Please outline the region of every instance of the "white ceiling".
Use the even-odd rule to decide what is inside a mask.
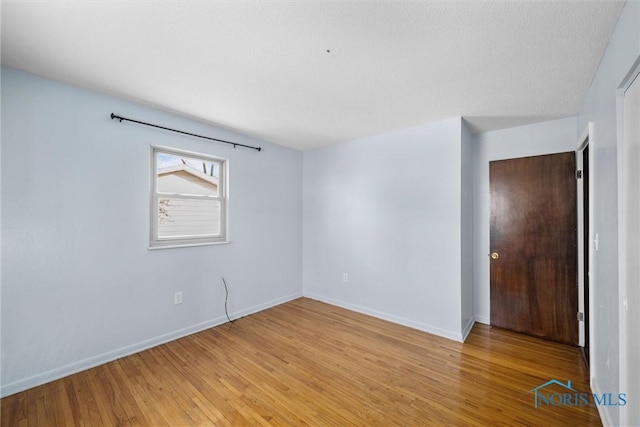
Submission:
[[[296,149],[303,150],[463,115],[477,132],[575,115],[586,93],[625,2],[617,1],[431,1],[427,2],[373,1],[299,1],[2,1],[2,64],[147,104]]]

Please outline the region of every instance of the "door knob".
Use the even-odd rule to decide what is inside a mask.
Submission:
[[[491,255],[490,255],[493,260],[495,260],[499,259],[499,254],[496,252],[492,252]]]

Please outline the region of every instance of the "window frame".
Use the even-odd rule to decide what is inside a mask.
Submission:
[[[167,147],[150,145],[150,210],[149,249],[157,249],[212,245],[230,243],[228,229],[228,159],[218,157],[202,153],[188,151]],[[214,200],[220,202],[220,233],[216,235],[165,237],[159,237],[159,215],[158,202],[163,196],[168,197],[195,200]],[[218,177],[218,196],[184,194],[178,193],[168,193],[158,192],[157,159],[159,153],[178,157],[182,156],[204,161],[217,163],[219,168]]]

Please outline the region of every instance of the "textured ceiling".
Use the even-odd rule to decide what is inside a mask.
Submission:
[[[463,115],[478,132],[573,115],[580,106],[625,2],[571,1],[340,2],[300,1],[217,2],[209,1],[2,1],[2,64],[144,103],[296,149],[307,149]]]

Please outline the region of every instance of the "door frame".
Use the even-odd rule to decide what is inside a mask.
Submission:
[[[584,179],[579,180],[577,184],[577,245],[578,267],[578,309],[580,313],[585,313],[585,283],[584,270],[585,262],[587,262],[590,270],[589,274],[590,278],[595,276],[591,273],[594,267],[593,261],[592,237],[593,233],[592,226],[592,218],[594,218],[593,205],[593,187],[592,182],[594,154],[593,153],[593,122],[589,122],[584,130],[579,137],[576,152],[576,169],[581,171],[584,170],[583,159],[583,153],[586,147],[591,148],[587,166],[590,174],[589,184],[588,188],[584,189]],[[594,342],[593,337],[593,327],[586,328],[584,319],[578,323],[579,333],[579,346],[584,348],[586,336],[585,332],[587,328],[589,332],[589,378],[593,378],[594,354],[592,347]],[[588,313],[588,320],[590,326],[594,324],[593,296],[593,285],[590,279],[589,294],[587,299],[589,306],[587,307]],[[584,228],[584,199],[585,191],[588,196],[589,204],[588,210],[589,226],[587,235],[585,237]],[[584,248],[588,243],[592,249],[588,251],[588,261],[586,258]]]

